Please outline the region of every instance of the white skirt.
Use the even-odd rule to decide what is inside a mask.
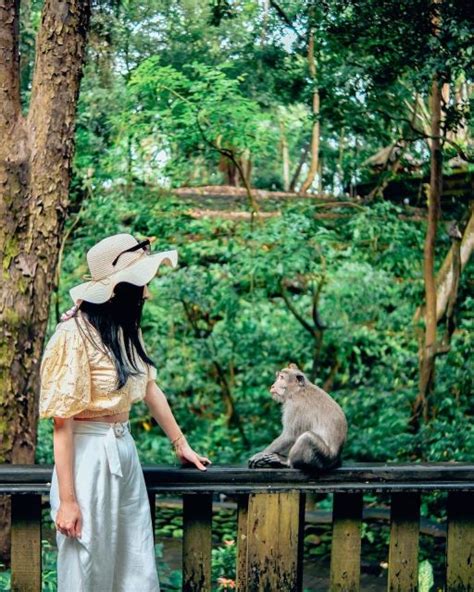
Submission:
[[[73,422],[74,446],[74,481],[76,496],[83,517],[82,534],[80,538],[69,537],[56,530],[57,551],[58,592],[156,592],[160,590],[155,560],[153,532],[149,502],[144,477],[134,440],[129,430],[130,422],[118,422],[114,423],[82,420]],[[51,518],[55,522],[59,504],[59,496],[56,466],[54,466],[50,491]]]

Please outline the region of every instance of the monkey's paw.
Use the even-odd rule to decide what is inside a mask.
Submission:
[[[285,458],[275,453],[264,452],[260,452],[251,457],[248,462],[248,466],[251,468],[277,468],[288,467],[288,463]]]

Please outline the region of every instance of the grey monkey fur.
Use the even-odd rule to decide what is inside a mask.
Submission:
[[[250,468],[271,467],[290,467],[309,470],[321,470],[334,468],[340,465],[341,452],[347,437],[347,423],[343,410],[324,390],[311,383],[301,370],[293,363],[276,373],[277,378],[270,390],[272,398],[283,405],[282,417],[283,429],[281,434],[265,449],[251,457],[248,463]]]

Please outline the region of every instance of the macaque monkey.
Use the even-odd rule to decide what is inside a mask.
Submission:
[[[340,465],[340,457],[347,433],[347,421],[341,408],[324,390],[311,383],[301,370],[294,364],[289,364],[289,366],[276,373],[276,380],[270,390],[273,399],[283,404],[282,422],[284,431],[267,448],[253,456],[248,462],[250,468],[269,467],[289,467],[310,470],[322,470],[334,468]]]

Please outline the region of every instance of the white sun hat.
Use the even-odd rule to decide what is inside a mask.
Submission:
[[[106,302],[112,296],[115,285],[121,282],[127,282],[139,286],[147,284],[156,274],[161,263],[167,263],[173,267],[177,265],[177,251],[173,250],[151,253],[151,243],[155,238],[149,238],[139,242],[131,234],[121,233],[103,239],[87,251],[87,260],[90,273],[89,281],[79,284],[68,291],[76,306],[82,300],[98,304]]]

